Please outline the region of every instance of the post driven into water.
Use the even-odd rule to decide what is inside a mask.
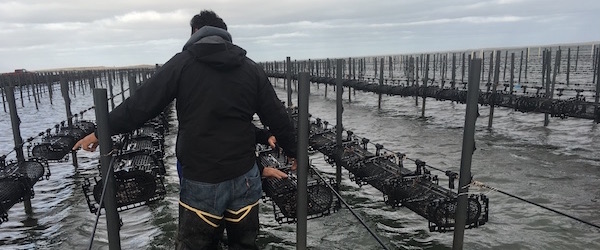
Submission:
[[[341,156],[343,148],[342,143],[342,136],[343,126],[342,122],[343,106],[342,100],[343,84],[341,67],[340,67],[342,63],[341,58],[337,60],[338,69],[336,73],[336,151],[338,152],[335,159],[336,163],[336,192],[340,193],[339,186],[341,182],[341,177],[342,167],[340,161],[342,160],[337,156]],[[340,207],[339,200],[337,206]]]
[[[23,141],[21,136],[20,127],[20,119],[17,114],[16,101],[14,95],[14,86],[10,85],[5,87],[6,95],[11,119],[11,123],[13,132],[13,136],[15,144],[15,151],[18,164],[23,164],[25,161],[23,150]],[[29,197],[24,197],[24,206],[26,214],[30,215],[33,214],[32,209],[31,201]]]
[[[298,141],[297,170],[298,175],[297,192],[298,190],[297,199],[297,249],[306,249],[307,245],[307,227],[308,205],[308,170],[309,166],[308,157],[309,116],[309,94],[310,90],[309,73],[305,72],[299,73],[298,92]]]
[[[106,214],[109,248],[111,250],[116,250],[121,249],[120,242],[120,222],[119,215],[117,211],[116,194],[116,189],[114,171],[111,165],[112,153],[113,147],[111,138],[109,133],[108,114],[108,106],[107,93],[106,89],[94,89],[93,93],[96,116],[97,126],[98,127],[97,134],[99,140],[101,172],[103,183],[106,182],[106,189],[103,202]]]
[[[463,249],[464,231],[467,219],[468,187],[472,177],[471,170],[472,155],[475,149],[475,128],[477,116],[479,89],[479,85],[482,60],[480,59],[472,59],[470,62],[469,69],[466,113],[465,117],[463,141],[459,182],[458,193],[459,193],[456,211],[453,246],[453,250],[459,250]]]

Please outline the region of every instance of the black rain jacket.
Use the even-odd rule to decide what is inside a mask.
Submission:
[[[205,26],[195,33],[185,46],[183,51],[175,55],[167,62],[131,96],[109,114],[109,123],[112,135],[131,131],[139,127],[146,121],[156,116],[171,102],[175,99],[179,127],[175,154],[182,165],[182,173],[184,178],[201,182],[216,183],[238,177],[251,169],[255,162],[255,128],[252,122],[254,113],[258,115],[262,124],[266,125],[289,157],[296,157],[296,142],[294,129],[283,105],[261,67],[247,57],[245,50],[231,43],[231,36],[224,30],[215,27]]]

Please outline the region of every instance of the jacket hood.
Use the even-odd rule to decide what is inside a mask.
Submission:
[[[183,51],[189,51],[194,56],[197,61],[209,64],[210,65],[215,68],[224,69],[236,67],[242,64],[246,57],[246,51],[238,46],[231,43],[231,35],[226,30],[210,26],[204,26],[194,33],[186,43],[183,48]]]

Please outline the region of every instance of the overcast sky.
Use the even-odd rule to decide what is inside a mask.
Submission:
[[[0,72],[10,72],[17,68],[32,70],[84,66],[120,66],[163,63],[180,50],[190,34],[189,19],[202,9],[211,9],[221,16],[227,23],[234,42],[248,51],[248,56],[257,61],[284,60],[287,55],[294,59],[351,57],[486,48],[600,41],[600,0],[573,0],[565,1],[543,0],[262,0],[258,1],[242,0],[167,0],[0,0]]]

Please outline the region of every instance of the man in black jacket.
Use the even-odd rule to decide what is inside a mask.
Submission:
[[[213,12],[204,10],[191,19],[192,35],[181,51],[167,62],[131,96],[109,114],[110,135],[132,131],[160,113],[175,98],[179,125],[176,147],[177,157],[182,166],[182,175],[179,206],[179,224],[177,242],[177,249],[216,249],[223,234],[224,227],[227,231],[229,249],[258,249],[255,242],[258,231],[258,201],[262,193],[260,173],[255,162],[255,135],[252,120],[254,114],[258,114],[262,124],[266,125],[290,158],[296,158],[296,145],[293,127],[282,104],[261,67],[246,56],[246,51],[232,43],[232,39],[223,20]],[[97,147],[98,139],[92,134],[79,141],[74,147],[92,151]]]

